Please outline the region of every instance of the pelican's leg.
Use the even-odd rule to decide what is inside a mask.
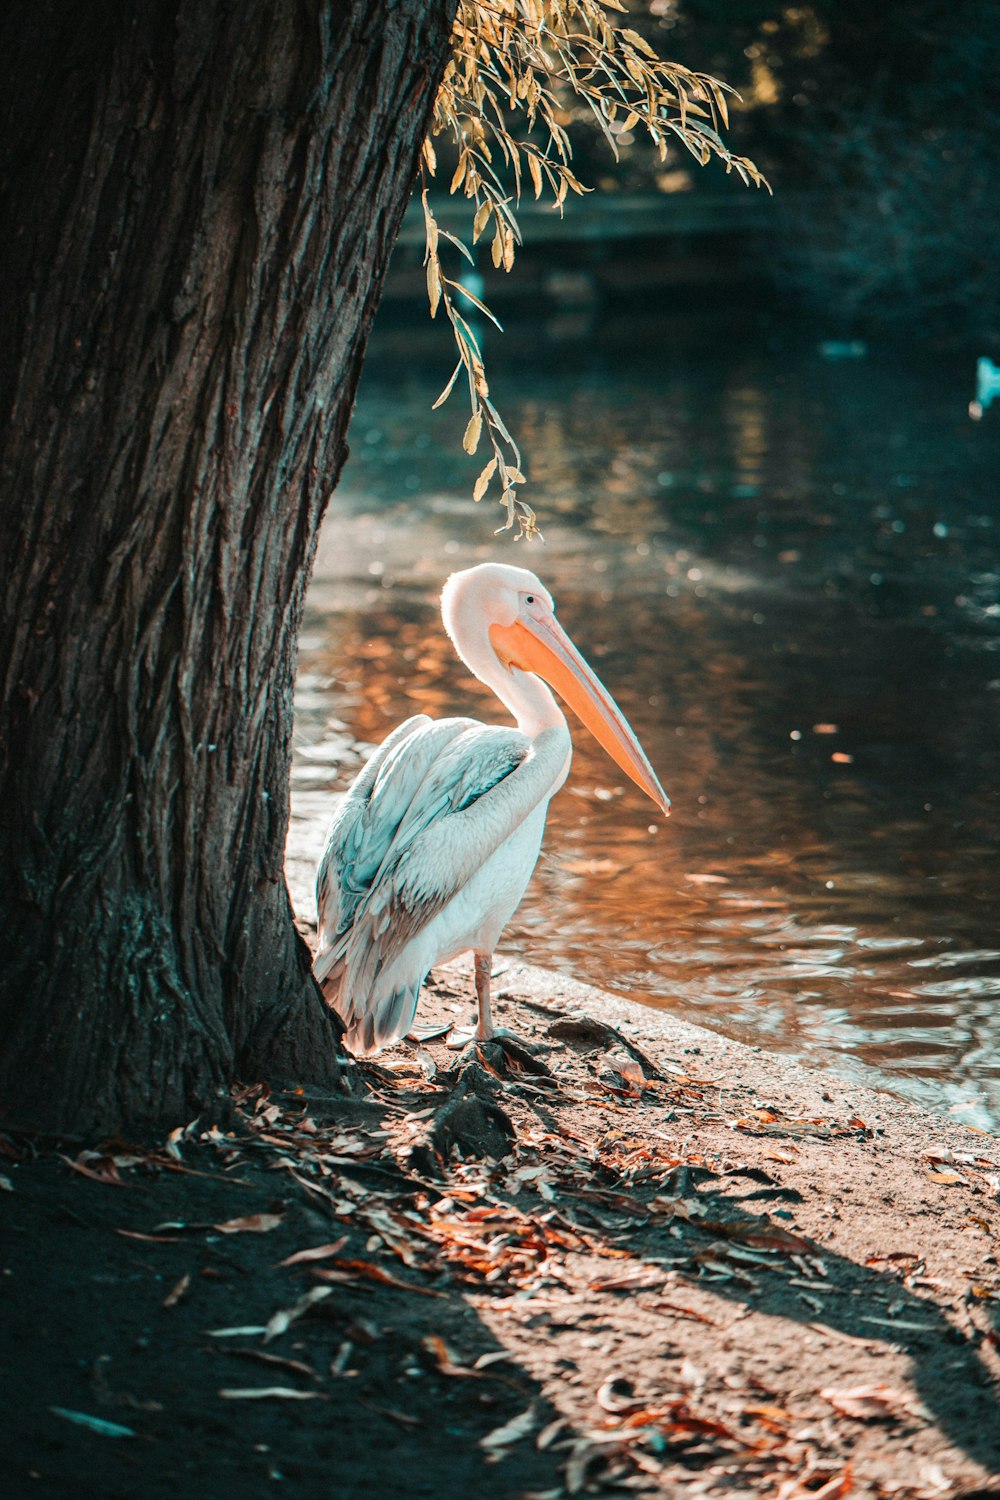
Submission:
[[[475,984],[479,1013],[478,1025],[475,1034],[475,1040],[480,1041],[490,1040],[495,1036],[491,1013],[491,978],[493,953],[486,954],[475,952],[474,957]]]
[[[453,1028],[446,1043],[449,1048],[456,1051],[466,1047],[473,1047],[482,1042],[493,1041],[501,1044],[512,1035],[504,1027],[494,1027],[491,1010],[491,982],[493,953],[474,952],[474,973],[478,1012],[478,1022],[475,1028],[464,1026]]]

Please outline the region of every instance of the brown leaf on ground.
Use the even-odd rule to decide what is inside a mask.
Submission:
[[[86,1153],[94,1164],[89,1164],[83,1160],[83,1152],[81,1156],[74,1159],[60,1153],[60,1159],[74,1171],[94,1181],[108,1185],[126,1187],[130,1185],[119,1177],[114,1161],[110,1158],[99,1156],[93,1153]]]
[[[832,1476],[817,1486],[810,1482],[816,1476],[815,1471],[809,1470],[801,1476],[786,1479],[778,1486],[774,1500],[844,1500],[853,1490],[852,1466],[849,1462],[840,1474]]]
[[[653,1266],[639,1266],[634,1270],[617,1275],[613,1274],[591,1280],[588,1284],[588,1289],[594,1291],[630,1291],[642,1288],[662,1286],[666,1276],[666,1269]]]
[[[443,1338],[439,1335],[430,1335],[421,1339],[421,1347],[430,1357],[439,1373],[451,1377],[474,1379],[490,1379],[484,1370],[463,1365],[457,1361]]]
[[[213,1228],[222,1233],[229,1234],[245,1232],[256,1233],[262,1233],[269,1232],[278,1227],[283,1221],[284,1216],[280,1214],[268,1213],[258,1213],[231,1219],[214,1225]]]
[[[316,1277],[331,1281],[348,1281],[360,1279],[369,1279],[410,1292],[429,1297],[445,1297],[446,1293],[405,1281],[392,1275],[373,1263],[361,1260],[338,1259],[332,1269],[320,1269],[313,1272]]]
[[[164,1308],[169,1309],[176,1305],[188,1290],[191,1280],[191,1275],[189,1273],[184,1275],[178,1280],[162,1303]]]
[[[802,1254],[811,1252],[816,1248],[811,1240],[774,1224],[766,1215],[754,1220],[729,1221],[707,1220],[698,1221],[699,1228],[729,1241],[755,1248]]]
[[[247,1359],[270,1367],[284,1370],[312,1379],[319,1379],[317,1372],[305,1362],[268,1353],[261,1350],[245,1348],[225,1350],[229,1356]]]
[[[609,1086],[629,1099],[640,1099],[650,1082],[639,1063],[631,1059],[611,1057],[607,1061],[607,1072],[602,1078]]]
[[[346,1243],[347,1236],[345,1235],[330,1243],[320,1246],[301,1250],[294,1253],[278,1263],[278,1267],[288,1267],[298,1264],[304,1264],[328,1258],[338,1253]]]
[[[756,1109],[737,1119],[734,1123],[736,1129],[755,1135],[829,1138],[853,1135],[855,1130],[836,1121],[820,1118],[789,1118],[765,1109]]]
[[[820,1393],[821,1397],[832,1405],[842,1415],[859,1421],[894,1419],[906,1416],[910,1417],[923,1414],[919,1404],[909,1393],[880,1383],[842,1389],[825,1388]]]

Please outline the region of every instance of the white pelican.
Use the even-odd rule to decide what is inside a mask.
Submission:
[[[451,575],[442,592],[443,623],[460,657],[473,674],[492,689],[516,719],[517,728],[490,726],[468,718],[411,717],[388,736],[350,787],[333,820],[316,880],[320,937],[314,972],[346,1028],[345,1043],[355,1055],[368,1055],[409,1032],[421,987],[431,967],[472,949],[479,1014],[477,1040],[494,1036],[489,1002],[492,956],[502,931],[519,905],[538,858],[549,799],[564,784],[573,749],[567,723],[545,681],[554,687],[612,757],[667,815],[670,803],[625,717],[555,619],[552,598],[533,573],[515,566],[486,564]]]

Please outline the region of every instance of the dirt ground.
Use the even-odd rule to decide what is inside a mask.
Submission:
[[[243,1090],[230,1120],[194,1122],[151,1151],[115,1141],[99,1150],[0,1138],[4,1497],[336,1497],[645,1495],[800,1500],[849,1496],[921,1500],[1000,1493],[1000,1148],[992,1138],[553,976],[509,965],[498,981],[499,1010],[525,1047],[454,1053],[438,1035],[349,1070],[344,1093],[332,1098]],[[470,1014],[469,987],[452,969],[438,975],[421,1008],[420,1024],[444,1026]]]

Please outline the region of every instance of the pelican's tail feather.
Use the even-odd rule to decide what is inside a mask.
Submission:
[[[313,969],[315,978],[320,985],[325,988],[333,970],[342,957],[342,949],[336,945],[330,945],[317,953],[314,959]]]
[[[423,979],[401,986],[393,990],[360,1016],[345,1034],[343,1043],[354,1056],[367,1056],[404,1037],[410,1030],[415,1016],[420,988]]]

